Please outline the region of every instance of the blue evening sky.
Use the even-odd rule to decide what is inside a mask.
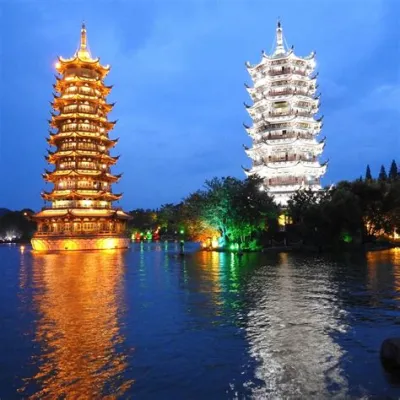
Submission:
[[[125,173],[113,191],[125,193],[119,204],[128,210],[139,207],[157,207],[164,203],[180,201],[183,197],[201,187],[205,179],[220,176],[244,177],[241,166],[251,166],[241,145],[251,143],[241,123],[250,121],[242,103],[250,101],[243,84],[250,81],[244,62],[259,62],[262,48],[269,53],[273,42],[277,17],[281,17],[286,41],[295,47],[296,55],[307,55],[316,50],[320,89],[322,95],[321,113],[325,115],[324,126],[321,136],[327,136],[327,145],[322,158],[331,160],[323,184],[358,177],[365,172],[366,163],[370,163],[373,173],[377,175],[380,164],[387,164],[399,155],[400,87],[400,31],[398,27],[399,0],[233,0],[229,1],[171,0],[112,0],[0,0],[0,164],[1,169],[0,206],[15,209],[26,207],[37,209],[43,205],[39,191],[52,187],[40,178],[46,165],[44,158],[54,79],[54,65],[57,55],[71,56],[78,45],[81,21],[86,20],[89,44],[93,54],[113,66],[106,83],[115,85],[108,101],[117,103],[111,117],[119,121],[111,136],[121,138],[114,152],[122,156],[114,171]]]

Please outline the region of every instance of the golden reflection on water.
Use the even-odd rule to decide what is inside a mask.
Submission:
[[[124,252],[119,250],[96,252],[76,252],[53,254],[34,254],[32,275],[34,291],[33,298],[34,308],[38,315],[36,326],[35,341],[40,345],[40,356],[33,360],[38,372],[27,380],[22,392],[34,393],[31,399],[58,398],[83,399],[112,398],[123,395],[134,382],[124,379],[123,374],[127,367],[127,355],[117,348],[125,341],[120,331],[119,317],[121,313],[122,291],[122,280],[124,272]],[[107,393],[112,393],[113,397],[108,397]]]
[[[395,299],[400,300],[400,248],[394,248],[389,250],[368,252],[366,256],[367,260],[368,274],[368,284],[370,289],[374,292],[379,292],[379,285],[383,282],[388,282],[393,283],[393,288],[396,293]]]

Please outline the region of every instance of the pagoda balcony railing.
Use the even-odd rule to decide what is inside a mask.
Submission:
[[[312,118],[312,113],[313,115],[312,111],[299,111],[297,110],[293,112],[295,116],[300,116],[305,117]]]
[[[270,63],[271,65],[276,66],[274,65],[279,65],[288,64],[288,60],[286,59],[282,59],[284,60],[275,60]]]
[[[77,145],[77,149],[80,150],[99,151],[98,146],[94,145],[96,144],[89,145],[91,144],[84,144],[78,143]]]
[[[317,109],[311,110],[304,108],[303,111],[296,110],[294,109],[283,112],[264,112],[265,109],[262,107],[255,109],[250,109],[249,112],[253,119],[253,123],[258,123],[262,121],[266,118],[273,118],[275,119],[279,117],[300,116],[310,117],[318,111]]]
[[[76,124],[66,123],[62,125],[61,130],[62,132],[66,132],[73,133],[77,131],[89,132],[94,133],[99,133],[99,128],[94,126],[91,127],[87,124]]]
[[[306,68],[312,69],[311,68],[307,66],[310,65],[304,60],[294,60],[283,59],[279,60],[274,60],[270,62],[270,64],[271,66],[286,65],[284,64],[288,65],[288,69],[290,64],[290,66],[296,66]]]
[[[49,231],[47,232],[41,231],[37,231],[35,235],[37,237],[41,236],[44,237],[50,237],[48,236],[55,237],[59,236],[62,238],[68,236],[75,236],[86,237],[95,236],[102,236],[106,237],[111,235],[116,236],[125,236],[125,233],[120,231],[114,230],[90,230],[86,231],[78,230],[65,230],[63,231],[57,231],[53,232]]]
[[[98,97],[102,95],[100,94],[92,94],[82,93],[76,92],[76,91],[72,93],[67,93],[66,91],[59,97],[66,100],[72,99],[73,100],[78,100],[78,97],[76,96],[79,96],[79,100],[85,100],[98,101]]]
[[[275,82],[278,80],[288,80],[292,77],[298,81],[308,82],[310,79],[308,75],[304,74],[298,74],[290,72],[284,71],[286,72],[282,72],[272,73],[271,72],[265,73],[260,73],[255,76],[254,85],[257,86],[268,84],[270,82]],[[310,82],[314,82],[316,80],[314,80]]]
[[[283,68],[279,69],[270,69],[268,70],[268,74],[271,76],[277,76],[282,75],[282,76],[290,74],[294,74],[306,77],[309,76],[309,73],[303,70],[301,70],[294,68]]]
[[[275,121],[281,121],[285,120],[289,117],[293,117],[294,115],[294,113],[289,112],[282,114],[284,113],[271,113],[271,112],[267,114],[267,118],[269,119],[273,119]]]
[[[97,113],[98,111],[98,107],[91,107],[87,105],[69,105],[64,107],[62,112],[65,113],[76,113],[74,112],[83,113]]]
[[[267,84],[265,85],[271,89],[269,90],[279,89],[281,90],[286,89],[293,90],[297,89],[298,91],[301,90],[310,90],[314,89],[316,85],[315,81],[310,81],[306,82],[297,80],[283,80],[279,81],[274,81],[269,84],[265,82],[261,82],[254,83],[255,87],[263,86],[261,85],[263,84]]]
[[[65,143],[61,145],[60,150],[62,151],[67,150],[65,151],[72,150],[85,150],[98,152],[100,147],[94,144],[91,145],[87,144],[83,144],[75,142],[72,143]]]
[[[292,127],[291,126],[290,124],[271,124],[267,125],[261,125],[260,127],[254,128],[253,129],[254,133],[262,133],[268,131],[273,131],[280,130],[288,128]]]
[[[57,115],[57,117],[70,118],[75,118],[86,119],[84,118],[97,119],[104,121],[102,122],[106,121],[106,120],[105,116],[100,114],[100,113],[95,112],[91,113],[77,111],[75,112],[64,112],[61,114]]]
[[[255,127],[251,128],[253,134],[263,134],[261,133],[267,134],[270,132],[278,131],[279,130],[291,128],[295,128],[300,131],[310,131],[316,133],[318,132],[320,128],[318,124],[307,124],[307,126],[301,123],[298,123],[294,125],[290,124],[278,124],[262,125],[258,127]]]
[[[76,200],[69,200],[67,206],[66,204],[62,204],[58,205],[55,203],[52,204],[52,209],[69,209],[71,208],[83,210],[87,210],[92,208],[97,209],[111,209],[112,207],[111,203],[107,201],[107,204],[102,204],[96,203],[92,204],[89,206],[83,206],[80,202],[80,200],[74,201]]]
[[[86,164],[71,162],[62,162],[64,163],[58,165],[57,168],[61,170],[65,170],[74,169],[92,171],[101,171],[107,169],[103,165],[93,164],[90,165]]]
[[[271,90],[267,92],[267,95],[270,96],[276,96],[295,95],[299,95],[304,96],[306,97],[311,95],[312,94],[311,91],[303,90],[296,90],[290,89],[287,89],[283,90]]]
[[[307,180],[303,178],[289,179],[278,179],[270,178],[272,179],[267,179],[266,182],[268,186],[281,186],[302,185],[319,185],[320,183],[321,182],[317,179],[311,180]]]
[[[310,107],[294,105],[293,108],[293,113],[296,115],[300,115],[304,114],[312,116],[314,114],[318,112],[318,108],[316,107]]]
[[[294,110],[290,110],[282,113],[280,112],[268,112],[267,115],[268,118],[281,119],[283,119],[287,117],[293,117],[300,116],[307,117],[311,118],[312,116],[310,113],[310,112]]]
[[[310,157],[312,158],[297,156],[290,156],[285,158],[277,157],[272,157],[264,158],[259,161],[256,161],[253,165],[258,166],[264,165],[270,163],[278,163],[295,162],[300,161],[313,163],[317,161],[317,157]]]
[[[109,190],[109,186],[108,185],[104,186],[96,185],[97,186],[91,185],[93,186],[87,186],[76,184],[69,184],[65,185],[65,184],[60,185],[60,184],[56,186],[56,190],[91,190],[102,191]]]
[[[101,165],[94,164],[90,164],[78,163],[77,166],[78,169],[93,170],[102,170]]]
[[[89,150],[78,148],[78,149],[75,147],[71,149],[61,149],[54,153],[62,157],[68,157],[73,150],[73,152],[78,151],[79,151],[85,154],[80,154],[77,156],[81,157],[83,156],[88,158],[92,157],[96,158],[94,157],[101,155],[101,152],[97,150],[92,150],[94,149]],[[60,154],[62,153],[67,153],[65,154]]]
[[[287,139],[291,140],[298,139],[312,140],[314,136],[312,135],[299,134],[294,132],[290,132],[292,133],[288,133],[279,135],[272,135],[270,134],[263,137],[262,140],[267,141],[271,141],[275,140],[278,141]]]
[[[100,95],[100,93],[96,93],[96,91],[92,89],[86,90],[82,90],[82,87],[75,87],[73,88],[66,88],[64,92],[62,94],[63,96],[61,97],[65,97],[65,95],[72,95],[72,96],[76,95],[80,95],[87,96],[95,98],[95,97]]]

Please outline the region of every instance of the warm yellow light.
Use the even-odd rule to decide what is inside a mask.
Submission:
[[[99,239],[97,244],[97,248],[102,249],[108,250],[109,249],[113,249],[117,248],[118,244],[118,240],[114,238],[108,238],[104,239]]]
[[[61,66],[61,63],[60,62],[56,62],[55,64],[55,68],[58,70]]]
[[[219,247],[219,243],[217,238],[214,236],[212,239],[212,240],[211,244],[213,248],[217,248]]]
[[[79,250],[77,243],[73,240],[66,240],[62,242],[61,249],[66,250]]]
[[[278,225],[281,226],[285,226],[286,224],[286,218],[284,214],[281,214],[278,218]]]

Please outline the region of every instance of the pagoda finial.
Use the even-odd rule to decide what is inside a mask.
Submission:
[[[286,52],[283,41],[283,31],[280,19],[280,17],[278,17],[276,32],[276,49],[275,47],[274,55],[278,55],[286,53]]]
[[[80,44],[77,53],[77,55],[79,58],[88,60],[91,59],[91,55],[88,48],[87,39],[87,34],[85,22],[83,20],[81,28]]]
[[[87,46],[87,36],[85,23],[84,21],[82,22],[81,33],[80,50],[86,50]]]

